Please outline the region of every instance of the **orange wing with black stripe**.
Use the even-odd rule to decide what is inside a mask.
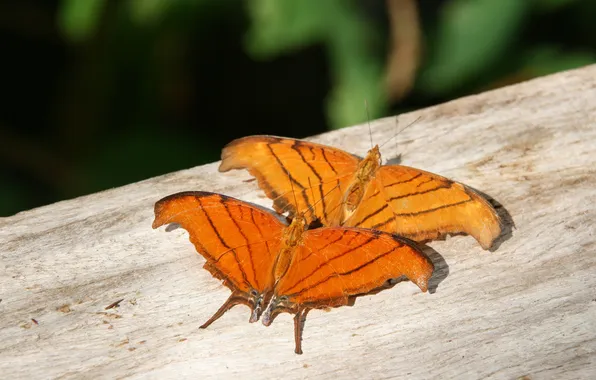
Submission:
[[[365,196],[354,213],[342,225],[377,229],[398,234],[417,241],[424,241],[438,238],[446,234],[465,233],[474,237],[484,249],[488,249],[501,232],[500,220],[495,210],[484,198],[468,187],[435,174],[404,166],[394,165],[380,167],[369,184]]]
[[[302,242],[294,251],[292,262],[285,273],[276,284],[273,297],[263,317],[263,324],[268,325],[282,312],[294,313],[295,353],[302,353],[301,342],[302,332],[306,316],[310,309],[335,307],[350,305],[354,298],[379,291],[385,288],[388,280],[400,277],[404,275],[413,282],[423,291],[427,290],[429,280],[433,272],[433,264],[420,250],[414,242],[385,232],[366,229],[338,227],[330,227],[305,231],[302,237]]]
[[[310,309],[343,306],[357,296],[380,290],[387,280],[404,275],[426,292],[433,269],[432,264],[413,242],[384,232],[367,229],[333,227],[304,231],[305,221],[301,215],[296,215],[289,227],[270,213],[233,198],[207,192],[183,192],[166,197],[155,204],[154,228],[170,223],[176,223],[188,231],[191,242],[206,259],[205,268],[232,290],[231,296],[202,327],[206,327],[235,305],[244,304],[251,308],[251,322],[257,321],[264,311],[263,323],[268,326],[278,313],[285,312],[295,313],[294,326],[297,353],[301,353],[301,336],[304,319]]]
[[[304,213],[308,222],[319,219],[324,226],[344,226],[372,228],[398,234],[420,242],[439,238],[448,234],[466,233],[472,235],[484,249],[488,249],[501,232],[500,220],[494,208],[480,195],[466,186],[435,174],[404,166],[381,166],[378,147],[372,148],[365,159],[361,160],[338,149],[304,141],[270,136],[254,136],[235,140],[223,149],[220,171],[245,168],[258,179],[260,186],[274,202],[274,208],[281,213],[289,210],[291,216],[297,212]]]
[[[424,292],[427,290],[429,280],[433,271],[433,264],[420,250],[415,243],[388,233],[367,229],[330,227],[306,231],[303,238],[304,244],[296,250],[294,259],[286,274],[277,284],[274,293],[277,297],[286,296],[290,302],[313,308],[322,307],[335,307],[348,304],[350,297],[367,293],[382,286],[386,281],[404,275]]]
[[[219,171],[224,172],[234,169],[247,169],[258,181],[259,185],[274,202],[274,209],[281,214],[288,211],[291,217],[297,213],[303,213],[308,223],[318,220],[324,225],[337,225],[343,195],[351,182],[360,160],[346,152],[319,144],[304,141],[271,136],[251,136],[235,140],[224,147]]]
[[[282,235],[286,225],[273,215],[247,203],[223,195],[205,192],[182,192],[165,197],[155,204],[155,218],[152,228],[157,228],[165,224],[176,223],[188,231],[190,240],[198,251],[206,260],[204,267],[215,277],[224,281],[224,285],[232,290],[232,294],[226,303],[203,327],[207,326],[222,315],[227,310],[236,304],[245,304],[252,309],[251,321],[256,321],[262,311],[262,303],[268,301],[273,287],[272,266],[279,249]]]

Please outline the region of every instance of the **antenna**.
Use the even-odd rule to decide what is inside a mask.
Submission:
[[[422,118],[420,116],[412,122],[408,124],[403,128],[400,130],[399,130],[390,138],[384,143],[379,147],[381,148],[393,139],[400,133],[402,132],[415,123]],[[397,116],[395,120],[396,122],[396,128],[398,124],[398,119]]]
[[[370,139],[371,149],[373,148],[372,133],[372,132],[370,124],[370,116],[368,103],[366,99],[365,100],[365,106],[367,117],[368,127],[369,131],[369,135]]]

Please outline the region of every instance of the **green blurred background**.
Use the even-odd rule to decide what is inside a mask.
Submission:
[[[365,98],[372,119],[432,105],[465,95],[588,64],[596,60],[596,0],[453,0],[437,1],[393,0],[61,0],[7,0],[0,2],[0,28],[2,101],[0,107],[0,217],[38,206],[217,160],[222,146],[234,138],[255,133],[302,137],[366,121]]]

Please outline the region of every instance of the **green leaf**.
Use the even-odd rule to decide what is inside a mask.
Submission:
[[[375,119],[385,115],[387,105],[387,101],[384,95],[383,88],[382,74],[376,67],[361,67],[357,75],[347,75],[341,76],[332,91],[327,101],[328,114],[332,130],[364,122],[366,122],[370,114],[370,119]],[[365,100],[369,107],[368,114],[365,105]]]
[[[429,52],[430,61],[421,74],[418,84],[423,91],[435,95],[442,95],[454,90],[469,80],[473,79],[499,61],[506,54],[507,50],[515,40],[517,34],[529,8],[531,2],[515,0],[454,0],[446,4],[441,13],[436,37],[432,44],[433,50]]]
[[[324,38],[330,20],[328,17],[338,5],[337,0],[327,0],[322,2],[318,0],[254,0],[247,3],[249,16],[252,22],[246,38],[246,46],[249,53],[256,58],[269,58],[285,51],[314,43]]]
[[[66,38],[73,42],[80,42],[89,38],[96,30],[101,13],[105,4],[105,0],[63,0],[58,11],[58,24]]]
[[[330,24],[327,43],[332,71],[336,75],[333,89],[328,100],[328,116],[331,128],[336,129],[368,121],[368,117],[375,119],[385,115],[387,107],[387,100],[385,90],[385,55],[381,48],[376,54],[372,47],[381,45],[377,42],[379,38],[371,21],[362,17],[354,7],[346,6],[344,1],[343,7],[336,10],[330,19],[335,21]],[[365,99],[369,106],[369,116],[364,106]]]

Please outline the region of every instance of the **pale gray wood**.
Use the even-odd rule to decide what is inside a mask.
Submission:
[[[155,200],[182,190],[208,190],[271,206],[244,171],[220,174],[215,163],[173,173],[123,187],[43,207],[0,220],[0,372],[3,378],[216,378],[232,376],[263,379],[327,377],[340,378],[516,378],[527,374],[533,379],[596,377],[596,233],[596,66],[589,66],[399,116],[400,127],[421,117],[381,150],[386,159],[400,154],[404,164],[432,171],[465,183],[492,196],[506,208],[517,226],[494,252],[483,251],[471,237],[454,237],[430,244],[444,259],[449,268],[436,257],[435,293],[422,293],[410,282],[398,284],[393,289],[359,299],[354,307],[337,308],[330,312],[312,311],[306,321],[302,356],[294,354],[291,316],[281,315],[270,328],[248,322],[248,308],[236,307],[206,330],[197,329],[227,298],[229,291],[202,269],[203,258],[196,254],[184,230],[151,230]],[[368,126],[361,125],[312,138],[362,155],[370,148]],[[373,142],[382,144],[395,134],[395,118],[371,122]],[[104,311],[105,307],[123,297],[120,307]]]

